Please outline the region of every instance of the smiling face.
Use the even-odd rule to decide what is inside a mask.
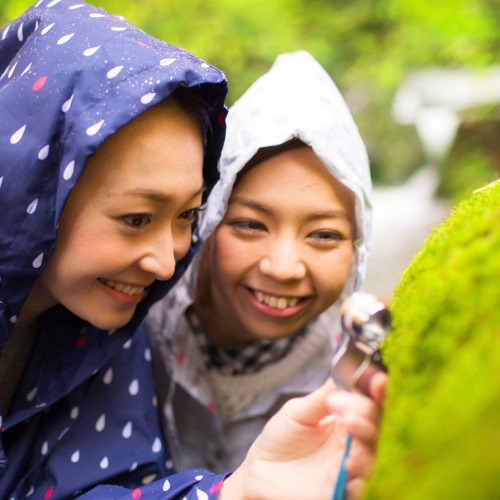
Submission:
[[[147,293],[147,288],[156,280],[166,280],[172,276],[176,261],[183,257],[190,247],[192,225],[196,209],[200,206],[203,188],[202,168],[203,150],[200,128],[196,121],[174,104],[163,103],[151,108],[107,139],[90,159],[82,176],[70,195],[58,225],[56,248],[43,272],[35,284],[21,313],[20,320],[31,321],[48,308],[60,303],[78,316],[103,329],[113,329],[125,325],[131,318],[137,305]]]
[[[195,307],[207,333],[214,342],[220,345],[236,345],[257,339],[273,340],[291,335],[326,309],[338,299],[347,280],[353,255],[354,227],[353,199],[349,190],[336,181],[312,150],[306,146],[300,146],[276,155],[249,169],[235,187],[230,198],[226,215],[208,242],[201,267],[197,301]],[[208,294],[208,299],[203,298],[204,293]]]

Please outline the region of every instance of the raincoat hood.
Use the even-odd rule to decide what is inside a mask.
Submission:
[[[179,85],[200,87],[210,115],[206,128],[211,128],[211,138],[205,140],[205,182],[209,190],[218,177],[216,166],[224,136],[226,80],[222,72],[189,53],[151,37],[125,20],[82,2],[75,3],[63,0],[40,0],[20,17],[0,30],[0,210],[2,217],[0,232],[0,346],[5,342],[34,280],[40,275],[54,248],[58,220],[68,196],[81,174],[88,159],[105,139],[145,110],[170,95]],[[163,296],[185,269],[193,253],[193,249],[178,265],[174,279],[155,284],[148,298],[138,306],[131,326],[137,325],[151,304]]]
[[[221,177],[209,199],[201,228],[202,238],[209,237],[221,221],[226,211],[229,198],[237,175],[260,148],[281,145],[295,137],[311,147],[333,176],[353,193],[355,200],[356,233],[355,252],[348,281],[341,298],[361,287],[365,276],[372,224],[371,185],[369,162],[364,144],[348,108],[335,84],[318,62],[307,52],[300,51],[279,55],[268,73],[258,79],[230,109],[227,119],[227,135],[220,161]]]

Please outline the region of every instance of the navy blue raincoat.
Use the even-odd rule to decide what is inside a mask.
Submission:
[[[222,72],[184,51],[154,39],[122,19],[77,0],[41,0],[0,32],[0,348],[5,344],[33,282],[39,276],[54,248],[57,222],[67,198],[90,157],[104,139],[151,106],[172,93],[180,85],[201,87],[211,120],[207,125],[204,174],[209,189],[217,178],[216,166],[224,136],[226,81]],[[140,303],[130,324],[113,332],[100,331],[76,317],[60,305],[44,314],[40,331],[17,390],[8,409],[2,409],[0,416],[0,498],[64,499],[84,494],[85,498],[214,498],[223,478],[198,469],[171,475],[171,461],[158,423],[155,389],[150,366],[150,350],[140,323],[152,303],[161,298],[184,271],[195,250],[194,242],[190,251],[178,265],[173,280],[154,283],[149,296]]]

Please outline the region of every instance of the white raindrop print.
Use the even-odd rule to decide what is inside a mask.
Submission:
[[[34,492],[34,486],[31,486],[28,492],[27,492],[25,496],[28,497],[30,497]]]
[[[11,317],[10,320],[11,323],[14,324],[17,322],[17,316],[15,315]]]
[[[160,437],[156,437],[153,443],[152,447],[152,451],[155,453],[156,453],[160,452],[162,448],[162,444],[160,439],[158,438]]]
[[[2,185],[3,181],[3,177],[4,176],[0,177],[0,188]]]
[[[208,499],[208,495],[204,491],[197,489],[196,491],[197,495],[197,499],[200,500],[206,500]]]
[[[48,450],[48,444],[46,440],[42,445],[41,449],[41,453],[44,457],[47,454]]]
[[[105,423],[106,419],[104,412],[103,414],[101,414],[96,423],[95,428],[97,432],[99,432],[103,431],[105,427]]]
[[[18,40],[22,42],[23,40],[23,27],[24,23],[21,23],[21,24],[18,29],[17,34]]]
[[[126,30],[128,28],[122,27],[112,27],[111,30],[117,32],[121,32]]]
[[[100,463],[100,465],[99,463],[101,469],[107,469],[109,466],[109,461],[108,457],[104,456]]]
[[[39,7],[44,1],[45,0],[39,0],[35,5],[35,7]]]
[[[98,122],[87,128],[86,133],[89,136],[93,136],[98,133],[104,123],[105,120],[103,119]]]
[[[54,0],[48,4],[47,7],[49,8],[54,6],[58,4],[61,0]]]
[[[10,143],[14,145],[15,144],[19,143],[19,142],[22,138],[26,128],[26,124],[21,127],[12,135],[10,139]]]
[[[67,427],[64,429],[63,430],[58,437],[58,441],[60,441],[69,430],[69,427]]]
[[[129,469],[130,473],[131,472],[137,469],[138,464],[137,462],[134,462]]]
[[[76,406],[72,408],[70,412],[70,418],[74,420],[78,418],[79,412],[79,408],[80,407]]]
[[[5,40],[10,29],[10,25],[7,25],[7,26],[4,30],[2,34],[2,41]]]
[[[174,58],[167,58],[160,60],[160,65],[163,66],[168,66],[172,64],[176,59]]]
[[[40,268],[41,265],[43,260],[43,253],[41,253],[33,260],[32,264],[33,268],[37,269]]]
[[[92,47],[87,49],[83,52],[83,55],[88,57],[93,55],[101,48],[100,44],[99,46]]]
[[[71,161],[65,168],[63,173],[63,177],[65,180],[69,180],[72,176],[74,172],[75,161]]]
[[[80,457],[80,452],[81,451],[77,450],[71,455],[71,462],[73,463],[77,463],[79,461]]]
[[[103,377],[103,383],[107,385],[108,385],[112,382],[113,378],[113,369],[110,367],[105,373]]]
[[[149,347],[146,347],[145,351],[144,352],[144,357],[147,362],[150,362],[151,360],[151,351]]]
[[[167,478],[164,483],[162,488],[165,492],[169,490],[171,486],[169,481]]]
[[[122,436],[126,439],[130,438],[132,434],[132,422],[130,421],[128,421],[124,427],[122,431]]]
[[[41,34],[44,35],[48,33],[53,27],[55,24],[56,23],[51,23],[53,24],[50,24],[44,28],[42,29]]]
[[[38,202],[38,198],[31,202],[27,208],[27,213],[31,215],[32,214],[36,211],[37,206]]]
[[[71,33],[61,37],[57,42],[56,41],[57,45],[62,45],[68,42],[75,34],[76,33]]]
[[[130,339],[126,341],[123,346],[124,349],[129,349],[131,345],[132,341],[132,339]]]
[[[134,396],[138,394],[139,390],[139,383],[137,379],[135,379],[130,383],[129,388],[129,394],[132,396]]]
[[[107,17],[104,14],[92,13],[88,15],[90,16],[88,17],[94,18],[98,18]]]
[[[151,102],[154,98],[156,94],[157,93],[152,92],[144,95],[140,98],[141,103],[143,104],[147,104]]]
[[[14,65],[13,65],[9,71],[7,76],[9,77],[7,78],[11,78],[11,77],[14,72],[16,67],[17,67],[18,61],[16,61]]]
[[[69,10],[74,10],[79,8],[84,7],[84,4],[76,4],[71,6],[70,5]]]
[[[205,62],[204,62],[201,64],[201,68],[205,69],[209,67],[209,65]]]
[[[66,113],[71,107],[74,96],[74,94],[72,94],[70,98],[66,101],[64,103],[61,108],[64,113]]]
[[[29,71],[32,65],[32,63],[29,63],[28,65],[23,71],[20,76],[22,76]]]
[[[121,66],[117,66],[112,69],[108,71],[107,76],[108,79],[112,79],[116,77],[122,70],[124,67],[122,64]]]
[[[200,481],[202,478],[203,480],[203,475],[197,475],[196,477],[195,475],[195,480]]]
[[[40,150],[38,154],[38,158],[39,160],[43,160],[47,158],[49,153],[50,147],[50,145],[46,145],[41,149]]]
[[[33,401],[36,395],[38,388],[39,387],[35,387],[30,391],[28,392],[26,396],[26,400],[30,402]]]

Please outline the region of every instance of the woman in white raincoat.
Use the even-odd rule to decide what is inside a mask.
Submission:
[[[290,397],[306,394],[320,386],[327,379],[339,329],[338,310],[343,299],[363,285],[371,226],[371,180],[365,147],[343,98],[325,70],[305,51],[280,55],[268,73],[255,82],[230,110],[227,121],[227,136],[220,162],[221,178],[211,194],[200,222],[200,236],[209,242],[171,293],[151,310],[148,325],[164,419],[164,426],[178,470],[199,465],[220,472],[240,465],[251,444],[272,414]],[[249,193],[249,183],[255,186],[255,199]],[[238,248],[227,249],[234,240],[239,242]]]

